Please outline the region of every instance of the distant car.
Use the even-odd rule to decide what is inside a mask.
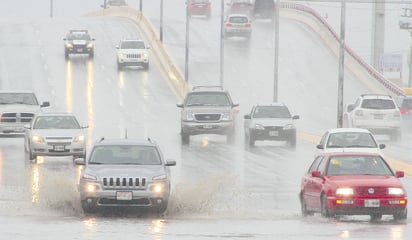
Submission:
[[[24,144],[24,148],[30,160],[36,160],[38,156],[73,156],[75,159],[79,157],[84,158],[86,154],[86,134],[85,130],[86,126],[81,126],[74,115],[70,113],[43,113],[37,115],[33,120],[25,135]]]
[[[299,119],[299,115],[294,115],[292,116],[287,106],[282,103],[271,103],[267,104],[257,104],[253,106],[249,114],[244,115],[245,143],[250,146],[254,146],[256,141],[265,141],[269,140],[274,141],[286,141],[290,146],[295,147],[296,145],[296,128],[294,124],[294,119]]]
[[[188,0],[189,6],[189,12],[190,16],[196,15],[200,15],[205,16],[208,18],[212,17],[211,16],[211,0]]]
[[[67,34],[65,38],[63,38],[64,42],[64,46],[65,56],[66,59],[69,58],[70,54],[86,54],[90,57],[88,58],[93,58],[94,54],[94,45],[93,41],[95,41],[95,38],[92,38],[89,33],[88,30],[70,30]]]
[[[252,17],[253,16],[254,8],[254,0],[230,0],[227,4],[228,8],[226,12],[227,12],[228,16],[230,14],[244,14],[250,16],[248,17]]]
[[[406,189],[398,178],[404,177],[404,172],[400,171],[394,172],[382,156],[376,153],[336,152],[331,153],[322,153],[316,156],[315,159],[305,174],[302,178],[300,196],[302,216],[312,215],[317,212],[326,217],[334,217],[342,215],[370,215],[372,221],[381,219],[382,215],[393,215],[395,220],[403,220],[407,218],[407,202],[408,202]]]
[[[188,145],[190,142],[190,136],[204,134],[208,134],[227,135],[227,143],[233,143],[235,136],[235,118],[237,114],[237,108],[239,104],[233,102],[228,91],[219,86],[194,86],[186,95],[183,103],[178,103],[175,105],[181,109],[181,139],[182,145]]]
[[[120,208],[131,207],[151,210],[160,213],[166,211],[171,190],[171,183],[170,166],[175,166],[176,162],[172,160],[166,161],[159,147],[156,142],[150,140],[130,139],[109,139],[99,141],[93,146],[89,156],[86,161],[80,158],[75,160],[75,164],[85,165],[80,174],[79,188],[81,205],[85,213],[93,212],[103,208],[114,207]]]
[[[410,8],[402,8],[399,23],[398,21],[399,27],[400,29],[404,29],[407,30],[412,29],[412,9]]]
[[[135,39],[128,39],[126,40],[121,40],[116,48],[117,50],[117,65],[119,70],[126,66],[141,66],[145,69],[149,69],[149,58],[148,49],[150,49],[150,46],[147,46],[143,40]]]
[[[237,36],[242,37],[250,38],[252,31],[252,23],[250,18],[248,15],[240,14],[231,14],[227,16],[226,16],[224,20],[224,36],[225,38]]]
[[[125,0],[107,0],[107,6],[127,6],[127,4]]]
[[[45,102],[39,103],[36,96],[34,92],[28,91],[19,91],[15,90],[11,91],[5,91],[0,91],[0,136],[5,137],[9,137],[16,136],[23,137],[25,133],[25,126],[29,126],[33,118],[42,111],[42,108],[51,106],[49,102]]]
[[[334,128],[336,129],[331,129],[325,132],[316,148],[320,151],[328,151],[332,152],[337,150],[339,151],[347,149],[351,149],[351,151],[356,151],[361,152],[361,151],[381,153],[381,149],[386,148],[385,144],[378,144],[375,138],[371,132],[367,129],[355,128]]]
[[[402,120],[404,123],[404,125],[410,128],[412,128],[412,95],[407,95],[405,96],[399,96],[396,101],[399,108],[402,116]]]
[[[253,16],[256,18],[269,19],[273,19],[275,10],[275,5],[274,0],[255,0],[254,5],[254,9]]]
[[[398,140],[401,136],[401,114],[394,99],[390,95],[376,94],[363,94],[359,96],[354,104],[346,105],[343,114],[343,126],[347,127],[364,128],[369,130],[375,134],[389,134],[392,140]]]

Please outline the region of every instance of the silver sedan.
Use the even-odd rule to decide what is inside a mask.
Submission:
[[[36,160],[38,156],[73,156],[74,158],[81,157],[85,157],[86,153],[86,142],[85,144],[86,134],[85,129],[88,126],[81,126],[74,115],[70,113],[43,113],[36,116],[31,123],[30,127],[26,129],[24,144],[25,151],[30,160]]]

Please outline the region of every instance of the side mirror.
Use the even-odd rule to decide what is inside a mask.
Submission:
[[[251,119],[251,116],[249,114],[245,114],[247,115],[244,115],[244,119]]]
[[[404,171],[396,171],[395,175],[396,175],[397,178],[403,178],[404,176]]]
[[[89,127],[88,125],[84,125],[80,127],[84,129],[86,128],[90,128]]]
[[[181,103],[177,103],[176,106],[180,108],[183,108],[183,104]]]
[[[323,145],[319,144],[315,147],[318,149],[324,149]]]
[[[64,41],[68,40],[66,39],[68,38],[63,38]]]
[[[354,104],[349,104],[347,107],[347,111],[350,112],[354,109]]]
[[[120,49],[120,46],[117,46],[114,48],[119,49]]]
[[[145,49],[151,49],[151,46],[149,45],[145,47],[147,48]]]
[[[167,160],[165,164],[165,166],[175,166],[176,165],[176,161],[172,160]]]
[[[50,106],[50,102],[44,102],[39,106],[42,107],[49,107]]]
[[[300,116],[299,115],[295,115],[291,118],[293,119],[297,120],[295,119],[300,119]]]
[[[321,177],[321,175],[320,171],[312,171],[311,175],[313,176],[311,177]]]
[[[239,103],[234,103],[233,102],[232,107],[238,107],[239,105]]]
[[[85,159],[83,158],[77,158],[75,159],[74,160],[74,164],[77,165],[85,165]]]
[[[95,41],[97,39],[93,38],[92,37],[92,41]]]
[[[379,149],[383,149],[387,146],[385,144],[379,144]]]

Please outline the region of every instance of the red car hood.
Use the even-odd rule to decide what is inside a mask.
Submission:
[[[334,183],[339,187],[367,187],[371,186],[390,187],[403,187],[403,186],[399,179],[394,176],[388,176],[366,175],[346,175],[344,176],[326,176],[325,178],[329,181]]]

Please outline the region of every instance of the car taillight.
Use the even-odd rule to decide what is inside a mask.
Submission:
[[[251,27],[251,24],[250,23],[246,23],[245,26],[246,27]]]
[[[409,114],[409,109],[405,108],[401,108],[400,111],[401,114],[404,115]]]
[[[229,27],[233,26],[232,25],[231,23],[226,23],[225,25]]]
[[[211,3],[209,1],[207,4],[207,8],[211,8]]]

